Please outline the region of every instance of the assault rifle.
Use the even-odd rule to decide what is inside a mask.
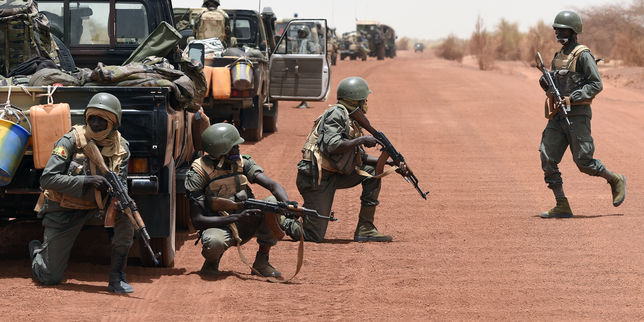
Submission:
[[[537,52],[535,59],[537,64],[537,68],[542,71],[541,72],[548,83],[549,91],[553,94],[554,98],[554,103],[555,107],[554,111],[546,112],[546,117],[550,118],[556,113],[560,111],[564,118],[572,137],[572,124],[568,118],[568,114],[570,103],[566,101],[566,98],[562,96],[560,92],[550,74],[543,63],[543,59],[541,57],[541,53]]]
[[[286,216],[308,216],[323,219],[330,221],[337,221],[337,218],[333,217],[333,213],[329,216],[322,216],[315,210],[302,207],[281,201],[275,202],[264,201],[250,198],[244,201],[236,202],[232,200],[218,197],[215,197],[210,200],[211,209],[216,209],[222,211],[238,211],[246,209],[257,209],[277,214],[282,214]]]
[[[429,191],[423,192],[418,184],[419,181],[407,164],[402,154],[398,152],[383,132],[377,130],[371,126],[369,121],[359,107],[350,113],[350,117],[357,122],[360,126],[368,131],[382,146],[381,153],[376,166],[376,174],[381,174],[389,157],[393,160],[394,164],[400,168],[400,173],[406,181],[411,183],[423,199],[427,199]]]
[[[86,156],[97,166],[97,170],[104,176],[111,186],[109,192],[112,196],[112,201],[105,214],[105,222],[104,226],[109,229],[114,227],[117,213],[124,213],[130,220],[134,228],[140,235],[144,243],[147,250],[151,256],[155,265],[159,264],[158,258],[160,254],[153,251],[150,244],[151,239],[148,233],[144,222],[142,219],[137,206],[133,199],[128,195],[125,187],[116,173],[108,169],[94,141],[91,141],[82,149]]]

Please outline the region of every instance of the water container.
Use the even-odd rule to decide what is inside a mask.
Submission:
[[[230,70],[226,67],[214,67],[212,70],[212,79],[211,94],[214,99],[226,99],[230,98],[231,92],[231,81]]]
[[[242,91],[251,89],[253,86],[253,70],[251,64],[247,62],[241,61],[233,65],[231,69],[232,88]]]
[[[28,131],[18,124],[2,119],[0,119],[0,186],[5,186],[10,183],[16,170],[22,159],[27,142],[30,135]]]
[[[210,96],[211,90],[212,71],[213,68],[209,66],[204,66],[203,68],[203,72],[205,76],[207,89],[206,92],[205,97],[206,97]]]
[[[66,103],[60,103],[56,104],[49,104],[32,106],[29,113],[31,121],[32,131],[33,161],[35,169],[43,169],[46,165],[54,147],[56,141],[71,129],[71,123],[70,106]]]

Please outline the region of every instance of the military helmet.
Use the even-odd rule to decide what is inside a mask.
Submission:
[[[580,16],[576,12],[567,10],[559,12],[555,18],[554,22],[552,26],[554,28],[564,28],[571,29],[577,34],[582,34],[582,21]]]
[[[204,0],[202,6],[206,6],[208,3],[213,2],[218,6],[220,5],[220,1],[218,0]]]
[[[118,98],[110,93],[101,92],[94,95],[90,100],[85,111],[87,111],[87,108],[95,108],[104,110],[112,113],[116,115],[117,119],[117,123],[114,127],[119,127],[121,123],[121,117],[122,111],[121,104]]]
[[[366,81],[360,77],[349,77],[342,80],[339,84],[337,90],[337,99],[347,99],[359,101],[367,99],[367,97],[371,92]]]
[[[234,146],[243,143],[244,139],[240,137],[240,135],[236,127],[228,123],[217,123],[208,127],[201,135],[202,147],[209,155],[216,157],[227,154]]]

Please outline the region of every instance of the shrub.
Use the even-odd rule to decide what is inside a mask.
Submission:
[[[465,41],[456,37],[455,35],[451,34],[436,48],[436,54],[440,57],[450,60],[455,60],[459,62],[462,62],[465,50]]]
[[[479,15],[476,22],[474,31],[469,41],[469,45],[470,53],[476,56],[480,70],[490,70],[494,65],[494,55],[495,49],[493,37],[485,29],[482,17]]]

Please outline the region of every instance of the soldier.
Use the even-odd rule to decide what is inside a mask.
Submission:
[[[255,209],[244,210],[239,213],[229,214],[211,208],[208,200],[213,196],[241,201],[254,197],[248,183],[256,183],[269,190],[273,195],[265,200],[274,202],[278,200],[288,202],[287,193],[281,185],[267,176],[262,168],[248,155],[240,156],[239,144],[244,142],[235,126],[227,123],[218,123],[210,126],[202,134],[202,145],[206,155],[194,161],[186,177],[185,186],[188,197],[191,201],[190,213],[193,226],[201,231],[202,253],[205,260],[201,270],[203,274],[218,274],[220,258],[229,247],[237,245],[230,224],[236,224],[242,244],[256,236],[259,247],[253,266],[262,276],[280,278],[282,274],[269,263],[269,249],[277,243],[277,239],[270,230],[268,224],[269,217]]]
[[[91,97],[84,114],[86,125],[77,125],[55,143],[53,152],[41,176],[40,183],[43,190],[44,203],[36,207],[44,229],[43,243],[35,239],[28,244],[34,278],[47,285],[60,283],[66,268],[71,249],[78,234],[85,223],[100,216],[105,205],[106,193],[110,187],[108,182],[102,175],[97,175],[95,165],[87,159],[83,153],[82,148],[89,140],[93,140],[99,148],[110,170],[118,174],[126,187],[128,159],[130,155],[128,143],[117,130],[121,123],[121,103],[113,94],[99,93]],[[134,289],[127,283],[124,271],[129,250],[133,242],[134,229],[125,214],[118,214],[111,238],[112,246],[108,290],[118,293],[131,293]]]
[[[371,92],[366,81],[359,77],[349,77],[340,82],[337,89],[338,103],[329,107],[316,121],[303,148],[303,159],[297,164],[298,172],[296,182],[298,189],[304,200],[304,207],[317,210],[320,215],[326,216],[330,214],[335,192],[339,189],[349,188],[362,184],[361,205],[358,222],[354,235],[354,241],[361,242],[371,241],[386,242],[391,241],[392,237],[379,232],[374,225],[374,219],[381,183],[380,178],[374,178],[376,158],[365,153],[362,146],[373,147],[379,142],[371,135],[362,135],[362,129],[350,117],[351,112],[358,108],[367,113],[367,97]],[[321,242],[325,237],[328,221],[306,216],[303,220],[304,240]],[[282,229],[293,239],[299,239],[303,228],[297,220],[281,217]]]
[[[236,46],[236,40],[231,38],[230,22],[228,14],[224,10],[219,8],[220,2],[219,0],[204,0],[203,3],[202,8],[196,20],[197,21],[194,26],[194,32],[196,39],[205,39],[217,37],[227,46]]]
[[[602,90],[602,83],[595,59],[588,48],[577,43],[577,35],[582,32],[582,21],[579,15],[572,11],[563,11],[558,13],[552,25],[557,39],[563,46],[554,56],[552,63],[552,76],[560,92],[570,103],[569,119],[573,125],[574,133],[568,133],[566,122],[561,112],[557,113],[549,120],[543,133],[540,148],[540,153],[545,180],[549,188],[553,190],[557,205],[549,211],[541,213],[541,218],[564,217],[572,217],[573,214],[563,190],[561,174],[558,165],[568,145],[571,145],[571,151],[573,159],[580,171],[592,176],[601,176],[610,184],[613,198],[613,206],[618,207],[625,199],[625,176],[609,171],[600,160],[593,158],[594,146],[590,125],[591,115],[591,108],[590,104],[595,96]],[[549,90],[545,75],[540,80],[540,84],[545,91]],[[570,134],[577,136],[577,140],[571,140]]]

